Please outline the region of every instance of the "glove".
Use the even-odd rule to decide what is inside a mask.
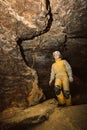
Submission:
[[[52,81],[49,81],[49,86],[53,85],[52,84]]]
[[[73,77],[69,77],[69,81],[72,82],[73,82]]]

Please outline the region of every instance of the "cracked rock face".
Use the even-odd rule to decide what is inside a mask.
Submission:
[[[37,104],[44,99],[44,93],[47,98],[55,97],[52,87],[51,89],[48,85],[50,72],[50,68],[53,61],[52,52],[56,50],[60,50],[64,58],[66,58],[70,63],[73,69],[73,72],[76,78],[75,79],[74,86],[79,86],[80,90],[77,89],[73,91],[77,91],[84,95],[84,91],[87,92],[87,83],[85,82],[87,79],[86,73],[87,69],[87,41],[87,0],[81,0],[78,1],[74,0],[50,0],[52,1],[46,0],[21,0],[23,1],[17,0],[12,1],[10,0],[0,0],[0,58],[0,104],[1,110],[12,106],[25,107]],[[76,79],[79,79],[79,83],[78,83]],[[84,88],[81,87],[84,86]]]
[[[17,0],[12,1],[8,0],[0,0],[0,24],[1,22],[0,31],[0,106],[1,110],[2,110],[10,106],[26,107],[28,104],[28,106],[37,104],[42,98],[43,100],[44,95],[42,91],[38,86],[38,78],[35,70],[34,70],[27,66],[23,59],[18,45],[17,44],[17,39],[22,37],[23,40],[25,37],[30,38],[42,32],[47,27],[48,19],[49,19],[48,14],[48,8],[45,0],[43,1],[37,0],[39,1],[35,1],[27,0],[29,1],[23,0],[22,2]],[[35,91],[33,90],[35,87]]]

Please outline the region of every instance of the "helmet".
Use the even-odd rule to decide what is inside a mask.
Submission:
[[[53,56],[58,55],[60,57],[61,57],[61,53],[58,51],[54,51],[53,54]]]

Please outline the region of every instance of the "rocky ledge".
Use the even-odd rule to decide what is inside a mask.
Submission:
[[[30,107],[26,109],[20,109],[15,107],[7,109],[8,110],[4,110],[1,114],[0,119],[0,125],[1,129],[13,129],[14,127],[16,128],[21,126],[21,127],[33,124],[36,124],[48,119],[50,114],[55,110],[53,109],[57,107],[57,101],[53,99],[46,101],[38,105],[31,107]]]
[[[25,130],[59,130],[86,130],[87,128],[86,122],[87,118],[87,104],[83,105],[72,106],[68,107],[59,107],[56,100],[54,99],[50,99],[38,105],[24,109],[14,108],[10,108],[6,110],[1,113],[0,120],[0,124],[1,130],[20,130],[18,129]]]

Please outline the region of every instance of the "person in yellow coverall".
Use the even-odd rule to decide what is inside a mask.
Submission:
[[[65,105],[65,103],[67,107],[68,106],[72,104],[71,99],[70,89],[69,86],[69,82],[73,82],[73,77],[72,70],[70,65],[66,60],[62,60],[61,55],[62,54],[58,51],[54,51],[56,52],[53,52],[53,56],[55,60],[55,63],[52,64],[50,78],[49,84],[50,86],[55,79],[55,82],[54,87],[55,93],[58,99],[58,103],[61,105]]]

